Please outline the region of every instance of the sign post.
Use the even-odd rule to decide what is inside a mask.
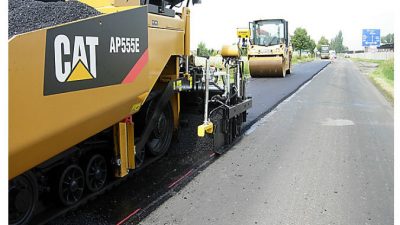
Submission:
[[[362,32],[362,46],[367,47],[376,46],[374,47],[379,47],[380,45],[380,29],[363,29]]]

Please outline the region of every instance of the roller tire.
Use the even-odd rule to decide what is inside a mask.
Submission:
[[[14,225],[18,225],[27,224],[30,220],[32,216],[36,206],[38,199],[38,186],[36,178],[32,172],[27,172],[13,179],[9,184],[9,224]],[[19,190],[24,192],[21,193],[14,193],[17,191],[16,188],[24,188],[24,190]],[[15,210],[23,210],[22,215],[17,215],[15,214],[20,213]],[[24,205],[25,202],[29,205]],[[23,185],[26,187],[21,187]],[[20,187],[17,187],[18,184]]]
[[[169,149],[171,141],[172,141],[174,125],[173,118],[173,114],[172,109],[169,102],[162,112],[158,119],[157,124],[149,138],[146,144],[146,152],[153,156],[158,156],[164,154]],[[149,106],[146,116],[146,122],[149,119],[154,111],[155,110],[151,108],[157,103],[154,101],[152,101]]]
[[[90,192],[96,192],[102,189],[105,185],[106,184],[108,171],[106,159],[100,154],[96,154],[92,156],[88,162],[85,173],[86,186]]]
[[[70,206],[76,204],[82,197],[84,192],[85,184],[85,175],[81,167],[75,164],[67,166],[62,172],[58,184],[58,196],[61,203],[66,206]]]

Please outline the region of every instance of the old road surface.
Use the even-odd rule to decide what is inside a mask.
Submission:
[[[144,225],[158,224],[279,224],[393,224],[393,138],[393,109],[366,77],[360,74],[352,62],[345,60],[338,60],[326,68],[307,85],[290,98],[285,101],[253,127],[238,144],[208,167],[175,195],[159,207],[140,223]]]
[[[48,224],[137,224],[149,215],[143,224],[229,224],[264,223],[269,224],[297,222],[304,224],[298,217],[303,215],[315,224],[313,219],[323,215],[333,219],[340,215],[359,215],[373,224],[376,217],[389,218],[393,192],[393,170],[388,167],[393,160],[393,115],[388,115],[389,121],[384,120],[382,110],[387,109],[389,114],[392,110],[378,93],[350,62],[340,61],[328,65],[329,61],[317,61],[295,65],[293,74],[283,79],[279,78],[251,79],[247,91],[253,98],[253,107],[250,111],[246,125],[247,133],[239,143],[223,156],[217,157],[204,145],[197,143],[196,128],[201,122],[202,118],[195,118],[191,115],[181,115],[185,118],[192,118],[194,122],[183,128],[179,135],[179,141],[174,143],[166,156],[142,170],[113,189],[73,211],[53,220]],[[261,120],[261,118],[283,100],[294,92],[320,71],[313,80],[293,97],[289,97],[284,103]],[[329,210],[344,210],[347,214],[339,214]],[[382,201],[389,205],[379,204],[367,205]],[[347,201],[347,208],[337,203],[345,204]],[[322,225],[327,221],[321,220]],[[381,214],[384,210],[388,214]],[[186,195],[189,189],[191,194]]]

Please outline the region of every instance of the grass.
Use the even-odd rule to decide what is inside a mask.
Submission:
[[[300,63],[309,62],[315,60],[315,58],[310,56],[303,56],[301,57],[297,56],[293,56],[292,59],[292,65],[294,65]]]
[[[394,59],[386,60],[372,60],[364,59],[352,58],[353,61],[360,62],[376,63],[378,66],[373,72],[368,75],[369,77],[378,89],[382,91],[389,101],[393,104],[394,100]]]

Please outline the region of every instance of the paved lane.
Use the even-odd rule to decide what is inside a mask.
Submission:
[[[330,65],[294,96],[286,101],[264,118],[232,149],[211,165],[174,196],[167,201],[145,219],[141,224],[325,224],[393,224],[393,108],[376,89],[365,76],[361,75],[352,62],[339,60]]]
[[[299,87],[310,79],[329,64],[330,60],[317,60],[312,62],[296,64],[293,68],[292,74],[288,75],[284,78],[251,78],[248,83],[247,89],[248,95],[253,97],[253,106],[248,112],[248,120],[247,125],[251,125],[282,101],[296,91]]]
[[[171,189],[169,186],[178,180],[189,171],[195,170],[201,165],[210,160],[212,153],[210,143],[197,139],[197,127],[203,120],[202,115],[194,116],[191,114],[183,114],[183,119],[187,119],[190,124],[186,127],[182,127],[181,131],[178,135],[179,141],[175,140],[167,155],[160,160],[139,172],[118,187],[105,195],[99,197],[73,212],[68,213],[65,217],[61,217],[51,222],[52,225],[79,224],[115,224],[128,218],[128,223],[136,223],[145,217],[156,208],[171,196],[197,174],[194,172],[177,187]],[[298,64],[294,66],[293,74],[283,78],[270,78],[254,79],[250,80],[248,90],[249,94],[253,96],[253,108],[250,108],[247,126],[253,124],[261,115],[270,110],[276,105],[296,90],[304,83],[310,79],[327,65],[330,61],[315,61],[313,62]],[[138,209],[142,209],[133,216],[130,215]]]

